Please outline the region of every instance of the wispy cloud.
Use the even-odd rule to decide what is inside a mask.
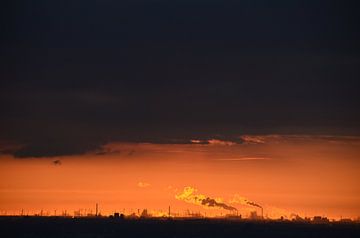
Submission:
[[[308,135],[304,134],[284,135],[270,134],[268,135],[243,135],[239,137],[243,144],[247,145],[258,144],[276,144],[290,142],[296,143],[301,142],[319,142],[341,144],[360,144],[360,136],[346,136],[324,135]]]
[[[0,154],[12,154],[24,147],[24,145],[13,142],[8,141],[0,140]]]
[[[223,145],[228,146],[234,145],[238,144],[232,141],[227,141],[215,139],[210,139],[212,140],[208,140],[208,143],[211,145]]]
[[[217,145],[222,145],[227,146],[239,144],[237,142],[230,140],[224,140],[216,139],[212,138],[212,139],[205,140],[193,139],[189,141],[193,144],[200,144]]]
[[[232,204],[237,204],[253,206],[257,207],[262,208],[262,206],[252,201],[248,200],[248,199],[237,194],[235,194],[233,198],[228,202]]]
[[[241,141],[242,139],[243,144],[264,144],[270,141],[278,140],[282,138],[283,138],[283,136],[277,135],[242,135],[244,136],[240,136]]]
[[[225,158],[215,159],[213,160],[222,161],[250,161],[265,160],[270,160],[273,158],[263,157],[244,157],[240,158]]]

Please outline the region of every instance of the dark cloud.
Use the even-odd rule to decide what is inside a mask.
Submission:
[[[243,134],[360,134],[360,96],[358,92],[360,73],[360,35],[357,24],[360,20],[357,11],[358,7],[347,1],[238,1],[90,1],[85,3],[78,1],[16,1],[4,7],[2,16],[8,24],[2,29],[0,100],[1,111],[0,122],[1,139],[27,145],[14,153],[18,157],[36,157],[78,154],[96,150],[108,142],[119,141],[166,143],[189,143],[190,139],[207,140],[214,138],[226,141],[239,140],[234,137]]]
[[[39,139],[35,135],[33,140],[28,140],[26,145],[16,150],[12,153],[15,157],[19,158],[36,157],[50,157],[68,155],[77,155],[84,154],[88,152],[95,152],[100,149],[102,143],[98,141],[92,141],[91,139],[75,140],[72,138],[68,138],[62,137],[55,139],[48,140],[44,137]]]
[[[261,208],[263,207],[258,204],[253,202],[247,201],[247,204],[253,206]]]
[[[237,211],[238,210],[234,207],[228,205],[224,203],[218,202],[214,199],[208,197],[206,198],[202,200],[201,199],[201,204],[205,206],[214,207],[218,207],[222,208],[226,210],[235,211]]]
[[[53,165],[58,166],[62,165],[62,164],[61,160],[54,160],[53,162],[52,160]]]
[[[0,139],[0,155],[3,154],[13,154],[17,151],[19,150],[24,146],[19,144],[18,144],[14,142],[5,141],[1,141]]]

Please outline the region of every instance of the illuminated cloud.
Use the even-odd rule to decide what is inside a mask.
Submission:
[[[237,209],[224,203],[223,203],[221,198],[218,198],[214,199],[202,194],[193,194],[198,190],[192,187],[185,187],[183,191],[175,196],[176,199],[187,202],[188,203],[195,204],[201,206],[205,208],[220,208],[231,211],[236,211]]]
[[[308,135],[304,134],[284,135],[270,134],[268,135],[243,135],[239,137],[243,144],[248,145],[260,144],[258,145],[265,144],[291,143],[307,142],[305,143],[316,142],[343,144],[360,144],[360,136],[345,136],[323,135]]]
[[[151,184],[150,183],[142,182],[141,181],[137,183],[137,186],[141,188],[145,188],[150,186]]]
[[[190,140],[191,143],[196,144],[200,144],[204,143],[204,141],[195,139]]]
[[[207,141],[209,142],[208,143],[211,145],[223,145],[227,146],[236,145],[236,143],[231,141],[226,141],[215,139],[211,139]]]
[[[279,140],[284,138],[288,136],[276,135],[242,135],[244,136],[240,136],[240,138],[243,142],[245,144],[264,144],[270,142]]]
[[[245,135],[240,137],[243,141],[244,143],[251,144],[261,144],[265,143],[264,138],[260,136],[253,136]]]
[[[237,142],[230,140],[213,139],[215,138],[206,140],[194,139],[193,139],[189,141],[193,144],[201,144],[218,145],[225,145],[223,146],[236,145],[237,143]]]

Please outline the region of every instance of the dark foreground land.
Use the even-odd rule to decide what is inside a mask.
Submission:
[[[187,238],[196,237],[289,237],[293,238],[300,237],[337,237],[360,237],[360,224],[353,223],[343,224],[339,223],[317,224],[286,222],[265,221],[259,222],[253,222],[241,220],[236,221],[222,220],[170,220],[162,219],[126,220],[102,218],[73,218],[47,217],[0,217],[0,237],[80,237],[78,238],[87,237],[185,237]]]

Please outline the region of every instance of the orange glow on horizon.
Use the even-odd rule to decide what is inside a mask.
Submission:
[[[186,187],[197,188],[192,192],[203,199],[208,197],[219,203],[234,207],[245,217],[252,211],[260,212],[258,208],[242,202],[246,200],[263,206],[265,217],[276,218],[283,216],[289,218],[293,215],[307,216],[322,215],[337,219],[341,217],[357,218],[360,214],[360,188],[358,184],[360,180],[360,138],[355,137],[297,136],[271,136],[248,136],[243,138],[244,142],[239,144],[218,140],[210,140],[206,143],[194,139],[192,144],[167,144],[125,143],[115,142],[104,146],[101,151],[90,152],[84,155],[43,158],[16,159],[9,155],[0,155],[0,214],[17,214],[21,212],[33,214],[41,211],[60,214],[65,210],[71,215],[80,208],[85,213],[95,213],[95,203],[99,203],[101,213],[109,215],[114,212],[137,213],[146,208],[151,213],[161,215],[167,214],[168,205],[173,213],[185,214],[188,210],[214,216],[230,212],[220,207],[204,207],[193,197],[179,197]]]

